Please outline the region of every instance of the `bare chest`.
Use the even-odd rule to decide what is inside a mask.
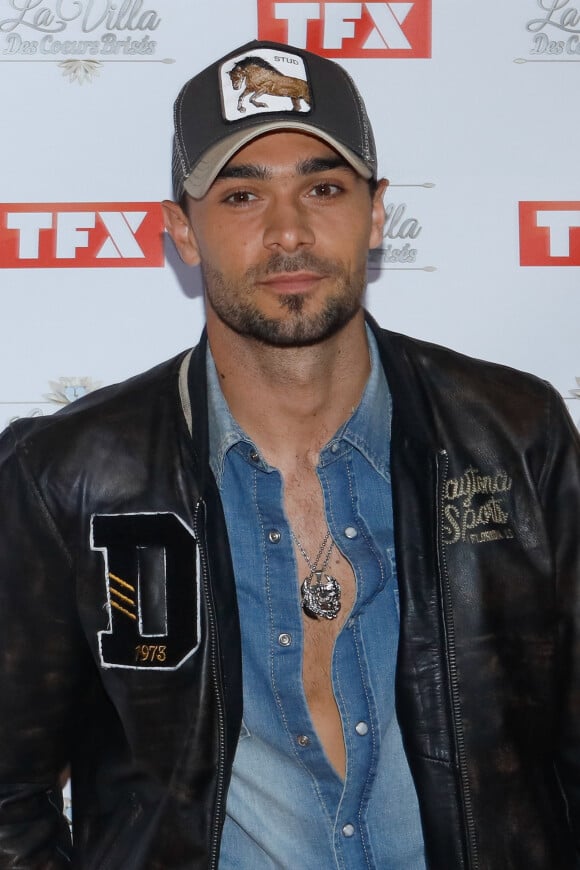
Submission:
[[[317,569],[322,576],[322,583],[327,574],[337,581],[340,591],[340,609],[334,618],[312,618],[305,614],[303,623],[304,637],[303,672],[304,685],[307,697],[314,697],[320,693],[331,694],[331,659],[335,641],[354,604],[356,589],[355,577],[352,568],[329,535],[320,483],[314,470],[307,469],[298,474],[286,476],[284,482],[285,509],[294,535],[294,548],[297,570],[296,582],[301,588],[305,580],[316,583],[319,578],[313,576]]]

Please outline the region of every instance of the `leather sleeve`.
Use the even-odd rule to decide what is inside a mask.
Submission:
[[[549,422],[548,447],[540,488],[548,530],[552,545],[557,600],[558,624],[558,696],[560,703],[557,719],[560,725],[557,741],[557,769],[568,804],[569,817],[575,840],[578,860],[580,867],[580,437],[559,396],[554,394]]]
[[[72,560],[25,465],[25,449],[16,447],[11,432],[6,432],[0,439],[0,500],[2,516],[0,529],[0,868],[56,870],[70,865],[70,837],[66,820],[63,816],[59,777],[66,765],[74,722],[74,699],[81,680],[80,634],[76,615]]]

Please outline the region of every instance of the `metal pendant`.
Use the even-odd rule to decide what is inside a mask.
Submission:
[[[317,569],[304,579],[301,587],[302,605],[305,614],[312,618],[319,618],[332,619],[336,618],[341,608],[341,586],[335,577]]]

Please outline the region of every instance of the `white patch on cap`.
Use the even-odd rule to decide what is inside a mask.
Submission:
[[[229,121],[234,121],[256,114],[264,114],[283,111],[305,113],[311,112],[312,98],[306,69],[302,58],[292,53],[270,49],[257,48],[230,59],[220,66],[219,73],[219,82],[224,118]]]

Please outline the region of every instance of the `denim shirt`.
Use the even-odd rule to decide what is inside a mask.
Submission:
[[[317,471],[323,492],[327,523],[337,546],[352,565],[356,580],[356,601],[336,641],[332,660],[332,683],[343,726],[347,762],[344,782],[329,762],[311,721],[302,683],[303,621],[297,577],[303,577],[305,566],[296,564],[289,526],[283,507],[283,480],[278,470],[264,462],[257,448],[232,417],[220,388],[214,362],[208,350],[208,379],[211,465],[221,494],[232,553],[241,624],[243,672],[243,725],[234,761],[220,856],[219,870],[259,870],[263,868],[425,870],[417,797],[406,760],[394,706],[394,682],[399,625],[389,462],[391,399],[373,336],[368,334],[372,370],[358,409],[320,453]]]

